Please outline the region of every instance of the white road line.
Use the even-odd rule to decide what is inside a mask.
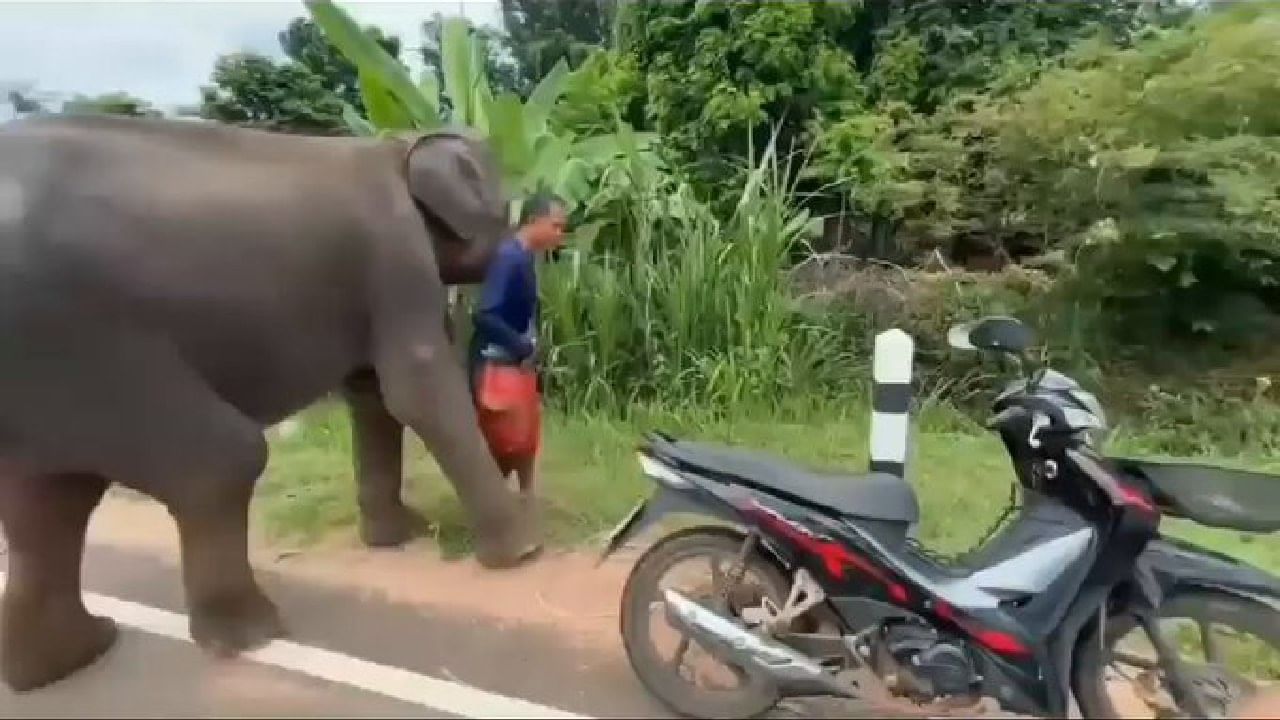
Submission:
[[[240,656],[257,662],[386,696],[401,701],[468,718],[558,718],[566,720],[591,720],[584,716],[390,666],[284,640],[277,640],[260,649]],[[100,594],[85,592],[85,606],[93,613],[113,617],[120,625],[190,643],[187,616]],[[7,574],[0,570],[0,587],[4,584]]]

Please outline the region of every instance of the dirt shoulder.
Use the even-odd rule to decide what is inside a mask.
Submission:
[[[488,571],[469,558],[446,561],[428,540],[418,540],[401,549],[371,550],[361,545],[353,532],[340,533],[307,548],[286,548],[267,542],[256,528],[251,533],[251,561],[255,568],[318,586],[401,604],[423,606],[443,613],[486,617],[501,625],[555,626],[563,637],[593,649],[618,652],[617,608],[631,559],[624,557],[596,567],[595,558],[581,552],[548,552],[538,562],[510,571]],[[178,563],[178,546],[176,523],[160,504],[140,496],[112,492],[94,514],[89,531],[89,541]]]

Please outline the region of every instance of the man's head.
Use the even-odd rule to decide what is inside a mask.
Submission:
[[[531,251],[550,251],[559,247],[563,242],[567,220],[567,215],[564,202],[553,194],[539,192],[524,203],[521,210],[518,232],[522,240]]]

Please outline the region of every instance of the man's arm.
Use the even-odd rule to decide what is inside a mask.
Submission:
[[[514,330],[501,316],[500,312],[516,274],[516,267],[510,256],[500,255],[495,261],[486,277],[474,318],[475,326],[493,339],[517,361],[522,360],[531,355],[534,350],[528,338]]]

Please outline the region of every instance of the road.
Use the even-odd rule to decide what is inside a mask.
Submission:
[[[87,552],[85,572],[90,607],[122,622],[122,640],[106,657],[83,672],[38,692],[16,695],[0,688],[0,717],[555,717],[664,717],[668,715],[645,695],[620,659],[573,647],[548,631],[496,626],[487,619],[437,616],[419,606],[403,605],[321,587],[259,571],[265,590],[279,603],[290,629],[290,639],[232,661],[209,658],[187,641],[178,568],[154,557],[96,545]]]
[[[84,564],[86,603],[93,612],[114,617],[121,625],[121,640],[103,659],[72,677],[33,693],[15,694],[0,686],[0,718],[132,718],[277,717],[586,718],[675,717],[644,692],[619,651],[585,647],[548,626],[511,625],[482,615],[466,616],[414,604],[393,602],[353,588],[337,589],[258,568],[258,577],[285,617],[291,637],[233,661],[208,657],[188,641],[178,565],[166,558],[111,546],[90,545]],[[773,717],[877,717],[844,703],[784,703]],[[0,556],[0,583],[7,562]],[[511,598],[511,603],[529,602],[529,598]]]

